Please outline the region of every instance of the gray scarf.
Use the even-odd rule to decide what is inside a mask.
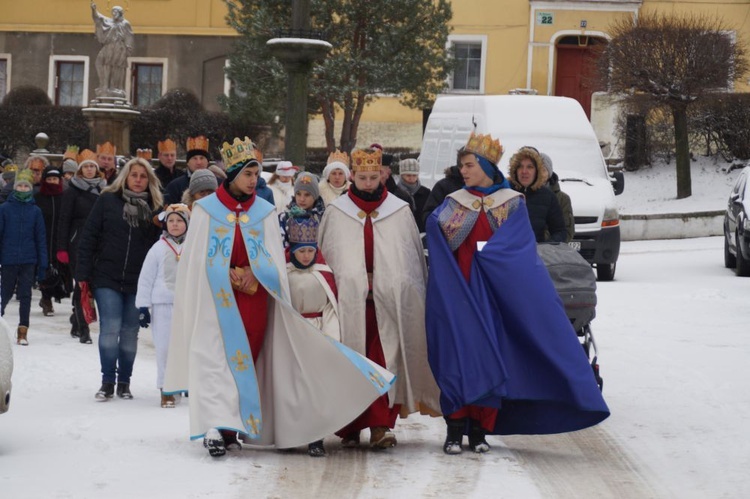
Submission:
[[[132,227],[138,227],[141,222],[150,222],[151,218],[151,209],[148,203],[150,195],[148,191],[137,193],[124,188],[122,192],[122,197],[125,202],[123,210],[123,219]]]
[[[87,192],[91,192],[98,196],[103,188],[106,187],[106,181],[98,176],[90,179],[82,178],[84,177],[75,176],[71,178],[71,184],[79,189]]]
[[[400,179],[399,180],[399,186],[406,190],[409,194],[413,196],[421,186],[419,179],[413,184],[411,184],[407,183]]]

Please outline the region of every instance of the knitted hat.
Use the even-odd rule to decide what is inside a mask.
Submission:
[[[305,191],[310,193],[315,200],[320,196],[319,192],[318,181],[317,177],[308,172],[302,172],[297,178],[294,185],[294,192]]]
[[[541,157],[543,165],[547,169],[548,175],[548,179],[551,178],[554,172],[553,168],[553,164],[551,158],[545,153],[539,153]]]
[[[24,169],[17,172],[15,180],[14,187],[16,187],[22,184],[26,184],[31,188],[33,188],[33,172],[28,169]]]
[[[288,219],[287,224],[287,233],[290,244],[290,250],[293,252],[303,247],[310,247],[317,248],[318,222],[316,218],[312,217],[293,217]]]
[[[221,149],[221,153],[224,164],[226,168],[226,185],[230,184],[234,181],[241,171],[248,167],[257,167],[262,170],[262,155],[250,138],[246,137],[243,140],[239,138],[235,138],[232,144],[224,142]]]
[[[52,177],[62,178],[62,173],[61,169],[51,166],[49,166],[44,169],[42,176],[42,182],[44,182],[47,178]]]
[[[75,159],[74,159],[69,158],[64,161],[62,165],[62,169],[63,173],[76,173],[78,169],[78,164]]]
[[[411,158],[407,158],[400,161],[399,166],[400,170],[400,174],[419,174],[420,170],[419,162],[415,159]]]
[[[191,196],[195,196],[199,192],[207,190],[216,191],[218,188],[218,182],[214,173],[209,170],[205,169],[191,173],[189,184],[189,192]]]
[[[293,177],[297,172],[300,168],[293,166],[292,162],[288,161],[282,161],[278,163],[275,172],[279,177]]]
[[[333,161],[327,165],[324,169],[322,173],[322,178],[327,181],[331,173],[335,170],[339,170],[343,171],[347,180],[349,179],[350,175],[350,171],[347,165],[340,161]]]

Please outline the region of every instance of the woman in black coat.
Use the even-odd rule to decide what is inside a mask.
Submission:
[[[157,241],[161,231],[152,221],[152,213],[161,207],[162,199],[159,182],[150,164],[145,159],[135,158],[127,163],[112,184],[102,191],[85,224],[79,245],[75,276],[83,292],[90,288],[96,301],[100,323],[99,348],[102,377],[102,384],[95,397],[101,401],[113,398],[116,383],[118,398],[133,399],[129,386],[136,354],[139,328],[142,323],[145,327],[151,320],[147,317],[140,318],[135,303],[139,274],[149,248]]]
[[[61,298],[69,296],[70,288],[65,286],[64,280],[70,277],[68,266],[56,262],[55,258],[63,192],[62,173],[61,169],[53,166],[47,166],[43,171],[40,189],[34,196],[36,204],[42,211],[45,227],[47,259],[50,264],[46,279],[39,283],[42,297],[39,303],[45,316],[54,316],[53,299],[59,303]]]
[[[77,171],[70,181],[69,188],[63,193],[58,234],[56,260],[64,264],[69,264],[74,275],[77,259],[77,249],[83,228],[89,215],[101,192],[107,185],[97,163],[92,159],[84,159],[80,164]],[[80,342],[86,344],[92,344],[88,325],[84,319],[80,301],[80,288],[75,285],[73,293],[73,312],[70,319],[71,325],[71,336],[80,338]]]

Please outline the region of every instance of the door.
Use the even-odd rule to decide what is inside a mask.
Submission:
[[[593,92],[599,90],[596,81],[596,61],[597,55],[592,46],[600,42],[595,39],[588,37],[571,36],[562,38],[557,46],[556,80],[555,89],[555,95],[573,98],[579,102],[590,119],[591,113],[591,97]]]

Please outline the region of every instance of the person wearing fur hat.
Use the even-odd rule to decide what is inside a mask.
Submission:
[[[294,177],[299,168],[295,166],[289,161],[282,161],[278,163],[275,171],[267,183],[268,187],[272,190],[277,213],[281,214],[287,209],[294,196]]]
[[[424,232],[423,211],[426,202],[430,194],[430,189],[421,185],[419,178],[419,160],[412,158],[407,158],[399,161],[399,168],[400,178],[398,184],[404,190],[409,193],[414,201],[414,213],[420,233]]]
[[[466,186],[448,195],[427,220],[427,243],[430,250],[430,271],[427,289],[426,318],[429,362],[441,391],[441,407],[448,428],[442,451],[451,456],[463,452],[463,436],[468,433],[469,449],[477,454],[490,451],[487,434],[548,434],[573,431],[595,425],[608,417],[609,412],[576,336],[546,269],[537,255],[537,246],[527,213],[524,197],[513,189],[497,167],[503,152],[501,143],[489,135],[472,133],[467,144],[459,153],[460,170]]]
[[[107,185],[103,175],[95,159],[95,155],[92,151],[85,149],[79,153],[77,160],[79,164],[79,168],[71,180],[69,188],[63,194],[60,212],[56,259],[60,264],[70,265],[73,276],[77,266],[77,251],[84,225],[96,202],[101,192]],[[71,337],[79,339],[80,343],[87,344],[92,344],[89,327],[84,318],[81,302],[80,288],[76,285],[73,290],[71,322]]]
[[[255,191],[261,167],[253,142],[246,137],[223,144],[222,151],[227,177],[215,193],[195,203],[176,278],[173,323],[164,386],[165,394],[189,392],[191,439],[201,438],[211,457],[220,457],[230,450],[241,448],[240,440],[259,445],[292,448],[322,439],[357,416],[391,384],[392,376],[325,336],[292,308],[284,252],[274,205],[258,197]]]
[[[95,395],[96,400],[106,401],[112,399],[116,390],[118,398],[133,399],[130,382],[137,351],[140,317],[135,301],[139,273],[149,249],[158,240],[159,231],[152,221],[152,213],[160,208],[162,204],[160,185],[149,162],[141,158],[136,158],[127,162],[113,183],[104,189],[94,205],[85,224],[79,245],[75,277],[84,296],[90,289],[96,302],[99,319],[99,350],[101,369],[101,386]]]
[[[196,171],[191,175],[188,189],[185,190],[182,197],[182,203],[188,206],[189,209],[192,209],[193,203],[215,192],[218,188],[218,180],[215,174],[210,169]]]
[[[570,242],[573,238],[575,234],[575,221],[573,213],[571,197],[561,190],[558,175],[554,172],[551,158],[546,153],[539,153],[548,175],[547,185],[555,195],[560,205],[566,229],[567,235],[566,242]],[[550,235],[548,230],[545,234],[545,239],[549,239]]]
[[[7,306],[15,293],[19,300],[19,322],[17,330],[17,345],[28,345],[28,334],[32,288],[35,278],[40,282],[44,280],[48,264],[44,220],[41,211],[34,201],[33,192],[33,174],[28,168],[17,172],[14,184],[14,191],[7,201],[0,206],[0,291],[2,307],[0,315],[4,315]]]
[[[151,248],[146,256],[139,275],[135,306],[140,309],[140,327],[147,327],[152,321],[152,335],[157,358],[157,375],[156,386],[161,392],[161,408],[173,408],[175,404],[175,395],[163,393],[163,388],[172,322],[172,316],[177,268],[182,252],[182,246],[189,226],[190,211],[187,205],[183,204],[169,205],[158,215],[163,227],[162,237]]]
[[[287,235],[287,222],[292,218],[306,217],[313,218],[320,221],[325,211],[325,205],[320,195],[318,186],[319,182],[318,178],[314,175],[308,172],[303,172],[297,176],[294,185],[294,197],[288,205],[286,210],[279,215],[279,220],[285,247],[289,247],[289,241]]]
[[[351,184],[350,180],[349,157],[347,153],[337,150],[329,155],[326,167],[324,168],[319,185],[320,196],[323,200],[326,207],[334,200],[346,192]]]
[[[520,148],[511,158],[509,164],[509,179],[514,190],[523,194],[525,198],[530,220],[537,242],[565,242],[567,238],[567,232],[562,211],[555,195],[546,185],[548,175],[538,151],[534,148],[529,146]]]
[[[72,284],[69,266],[60,262],[56,258],[63,194],[62,172],[59,167],[48,166],[43,173],[41,186],[39,192],[34,196],[37,206],[41,209],[46,229],[47,257],[50,264],[47,279],[39,284],[42,296],[39,303],[44,316],[54,316],[53,300],[60,304],[61,298],[67,298],[72,290]]]
[[[166,205],[180,202],[184,192],[189,186],[190,177],[194,172],[207,169],[211,160],[211,156],[209,152],[209,139],[202,135],[201,136],[188,138],[186,146],[186,158],[187,166],[185,175],[180,175],[168,184],[164,192],[164,202]]]

